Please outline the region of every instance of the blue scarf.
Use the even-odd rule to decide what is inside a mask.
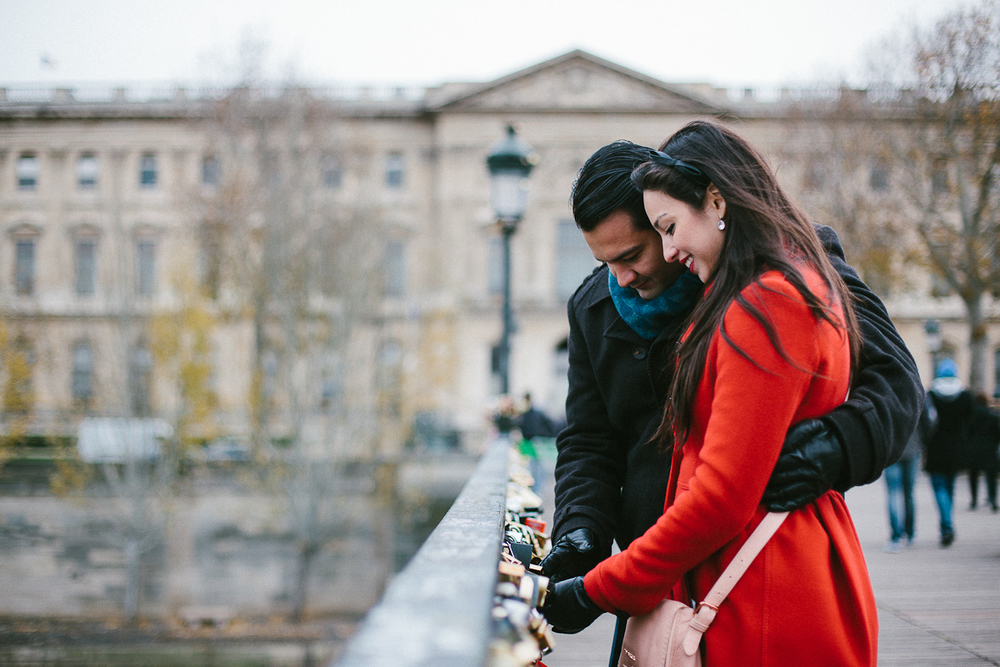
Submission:
[[[702,286],[700,279],[689,271],[684,272],[673,285],[651,300],[644,300],[635,289],[628,287],[621,287],[609,270],[609,288],[615,307],[627,325],[641,337],[647,340],[653,340],[665,329],[669,319],[687,310],[697,297]]]

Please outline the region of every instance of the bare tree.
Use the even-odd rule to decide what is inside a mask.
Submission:
[[[232,89],[216,103],[207,121],[208,135],[222,153],[224,175],[216,192],[200,200],[201,236],[209,263],[202,272],[211,293],[216,295],[221,308],[247,320],[252,331],[251,379],[248,399],[251,442],[260,481],[284,496],[288,509],[288,524],[298,549],[290,616],[297,620],[304,612],[313,561],[330,540],[350,528],[349,516],[342,507],[344,466],[376,450],[382,422],[371,377],[380,334],[379,317],[382,251],[379,214],[362,200],[347,202],[331,197],[321,181],[321,165],[328,156],[349,157],[335,139],[338,120],[337,101],[320,98],[295,85],[270,86],[250,79]]]
[[[215,324],[202,296],[191,286],[188,253],[183,235],[160,239],[157,257],[164,275],[171,277],[166,289],[155,290],[136,275],[141,241],[129,223],[122,190],[130,172],[122,154],[115,154],[109,172],[110,191],[106,232],[107,256],[114,266],[108,312],[90,331],[91,338],[102,343],[111,353],[99,401],[87,406],[78,433],[78,458],[60,461],[51,485],[58,495],[73,495],[85,502],[98,523],[111,527],[104,537],[122,549],[125,563],[123,615],[131,623],[139,617],[148,555],[161,546],[171,500],[175,496],[184,449],[195,436],[208,430],[214,403],[209,384],[209,339]],[[162,245],[177,250],[171,257],[163,250]]]
[[[927,29],[914,28],[909,36],[887,40],[872,62],[873,83],[866,91],[844,91],[839,102],[826,110],[826,130],[839,138],[840,149],[831,153],[854,156],[854,165],[840,172],[848,187],[830,189],[827,210],[844,222],[845,244],[861,252],[851,258],[872,270],[881,260],[890,274],[904,262],[914,260],[913,249],[937,281],[962,298],[970,329],[970,387],[984,392],[987,344],[983,298],[1000,290],[1000,263],[995,259],[1000,235],[1000,212],[997,181],[1000,169],[1000,0],[985,0],[977,6],[954,11]],[[868,178],[858,178],[857,167],[866,165]]]

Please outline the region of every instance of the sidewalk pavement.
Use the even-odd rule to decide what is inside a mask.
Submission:
[[[992,513],[987,504],[971,512],[968,479],[963,475],[957,479],[953,517],[957,538],[949,548],[940,548],[937,513],[928,476],[922,472],[915,489],[917,521],[915,544],[890,554],[884,549],[888,536],[885,484],[883,480],[847,492],[847,500],[864,550],[879,610],[879,665],[883,667],[957,667],[977,665],[1000,665],[1000,514]],[[607,663],[616,619],[607,613],[585,631],[575,635],[556,635],[556,649],[542,660],[549,667],[604,667]],[[554,505],[550,481],[543,495],[549,519]],[[980,488],[981,503],[986,491]]]

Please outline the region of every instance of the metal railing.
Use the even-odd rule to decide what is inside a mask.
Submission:
[[[394,667],[484,667],[487,663],[493,631],[491,612],[494,602],[503,534],[510,445],[507,439],[501,438],[492,442],[456,501],[407,566],[393,579],[381,601],[368,614],[335,663],[335,667],[375,667],[383,665]]]

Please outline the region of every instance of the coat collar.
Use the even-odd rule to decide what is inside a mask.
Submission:
[[[624,340],[645,346],[649,343],[628,326],[618,313],[612,301],[608,283],[608,266],[604,264],[593,272],[581,289],[579,300],[580,305],[588,309],[593,309],[597,307],[609,307],[615,313],[608,326],[603,333],[604,337]]]

